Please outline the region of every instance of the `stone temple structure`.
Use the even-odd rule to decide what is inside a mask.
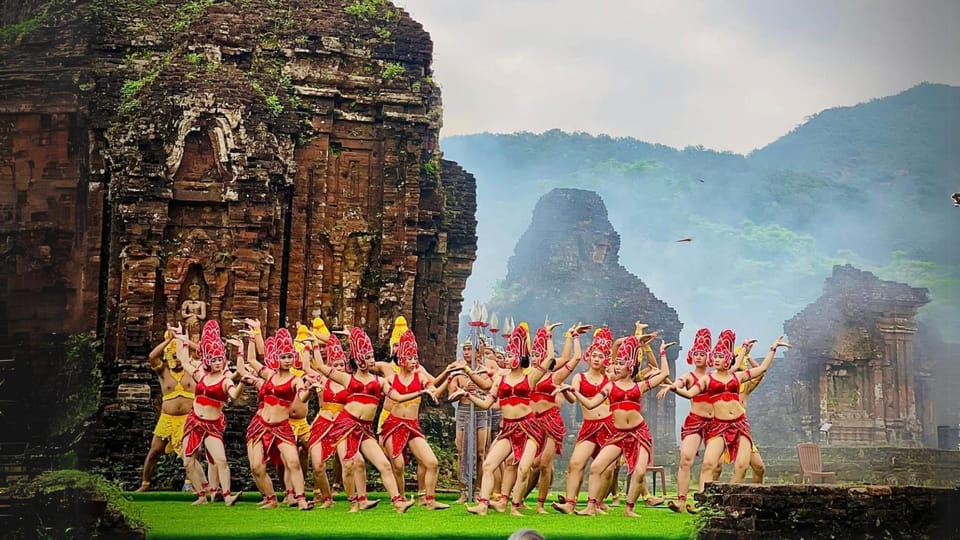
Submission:
[[[512,316],[516,323],[526,320],[534,333],[547,315],[551,321],[563,322],[566,328],[579,321],[597,326],[609,326],[615,338],[632,334],[637,320],[650,324],[649,331],[658,330],[667,341],[677,342],[682,326],[675,310],[656,297],[638,277],[619,264],[620,237],[609,221],[605,204],[596,192],[578,189],[554,189],[542,197],[535,206],[530,227],[522,235],[508,264],[508,273],[489,306],[490,311]],[[675,418],[675,399],[656,400],[651,392],[644,399],[644,414],[658,448],[666,452],[676,449]],[[675,373],[678,347],[669,349],[670,373]],[[585,349],[591,343],[588,335],[580,339]],[[559,335],[554,342],[561,347]]]
[[[107,427],[97,454],[139,461],[159,394],[145,360],[168,324],[216,319],[229,334],[232,318],[259,317],[270,330],[321,315],[330,326],[363,325],[383,354],[391,320],[404,314],[419,338],[424,363],[431,368],[454,355],[463,288],[476,255],[475,182],[470,174],[441,156],[438,141],[441,118],[440,90],[431,77],[432,43],[428,33],[404,11],[383,0],[165,0],[134,2],[115,0],[0,0],[0,313],[0,344],[20,363],[51,334],[95,330],[104,339],[103,425],[133,427],[132,450]]]
[[[915,446],[936,441],[935,388],[928,354],[921,363],[915,354],[914,337],[917,330],[916,311],[929,301],[927,290],[879,279],[872,274],[847,265],[834,267],[833,275],[826,280],[823,296],[785,323],[784,328],[794,348],[773,366],[751,400],[749,415],[759,443],[779,445],[816,441],[833,445],[868,445]]]

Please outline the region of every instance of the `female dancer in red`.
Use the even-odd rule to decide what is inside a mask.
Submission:
[[[395,402],[404,402],[420,396],[423,391],[401,394],[388,386],[387,381],[369,372],[375,365],[372,341],[360,327],[353,327],[350,334],[351,345],[350,359],[357,371],[352,375],[336,370],[322,363],[318,366],[320,373],[347,388],[348,398],[344,408],[337,416],[321,441],[326,455],[334,445],[342,462],[346,468],[346,462],[360,453],[379,470],[384,486],[391,496],[391,500],[397,513],[405,513],[415,502],[406,500],[400,493],[389,461],[378,444],[372,431],[372,423],[381,398],[388,394]]]
[[[315,484],[314,501],[322,501],[321,509],[333,506],[331,487],[326,475],[326,463],[334,454],[336,450],[335,445],[322,445],[322,440],[338,415],[342,412],[347,402],[348,394],[346,387],[330,378],[318,374],[313,384],[320,402],[320,409],[312,424],[308,443]],[[358,500],[355,475],[357,468],[362,472],[361,481],[365,487],[366,482],[362,457],[356,456],[341,467],[341,481],[351,506],[350,513],[375,506],[379,501]],[[333,333],[322,336],[326,339],[325,350],[326,362],[332,369],[340,372],[349,373],[349,364],[339,339]],[[311,346],[315,366],[324,361],[320,353],[320,346]],[[307,368],[308,373],[314,372],[312,368]],[[309,399],[305,395],[301,399]]]
[[[572,390],[580,403],[588,409],[597,407],[607,399],[617,432],[606,440],[591,466],[588,491],[589,495],[587,508],[577,514],[584,515],[593,515],[597,514],[598,499],[605,488],[603,474],[622,454],[625,458],[631,480],[627,493],[625,515],[629,517],[639,517],[634,511],[635,504],[641,492],[641,481],[652,458],[652,439],[649,428],[642,415],[641,400],[643,393],[660,384],[670,374],[666,351],[673,343],[660,343],[660,370],[641,383],[634,381],[638,370],[637,358],[642,346],[641,340],[652,336],[632,336],[617,340],[614,346],[614,380],[606,384],[597,395],[588,398],[579,391],[567,386],[563,388]]]
[[[690,481],[692,466],[701,444],[707,440],[708,431],[713,415],[713,407],[707,396],[701,395],[691,399],[691,408],[681,429],[680,457],[677,475],[678,499],[675,504],[672,500],[668,504],[669,508],[675,512],[696,512],[693,506],[685,503]],[[694,365],[694,370],[677,379],[674,385],[684,388],[692,388],[699,379],[707,375],[712,338],[709,328],[702,328],[697,331],[693,345],[687,354],[687,363]],[[671,387],[665,387],[658,392],[657,398],[662,400]]]
[[[553,508],[563,513],[570,514],[575,510],[578,495],[582,482],[587,460],[595,456],[606,442],[614,433],[613,417],[608,406],[602,402],[594,408],[584,407],[581,402],[581,409],[583,420],[567,469],[566,494],[564,500],[553,503]],[[593,342],[583,354],[589,363],[589,370],[573,377],[571,388],[589,400],[598,395],[601,389],[610,382],[606,374],[606,364],[609,360],[613,344],[612,336],[609,328],[604,327],[596,330],[593,337]]]
[[[530,467],[544,445],[545,434],[532,412],[530,397],[533,389],[546,372],[541,365],[530,365],[529,373],[524,373],[525,364],[530,364],[527,324],[523,323],[510,335],[507,352],[510,371],[506,374],[496,374],[492,383],[491,392],[482,399],[462,389],[450,395],[451,400],[465,395],[479,408],[488,409],[498,400],[503,414],[503,423],[500,433],[484,459],[480,494],[477,506],[467,507],[468,512],[485,516],[491,503],[489,499],[494,486],[494,472],[511,454],[518,465],[518,478],[512,489],[512,514],[519,516],[522,496],[530,473]]]
[[[531,396],[531,406],[538,421],[544,429],[546,436],[544,447],[533,467],[539,470],[538,480],[539,496],[537,500],[537,513],[546,513],[545,504],[554,475],[554,457],[562,451],[562,443],[567,430],[560,412],[560,407],[563,397],[557,393],[557,389],[575,369],[581,358],[581,348],[579,340],[574,340],[573,336],[586,329],[578,323],[565,333],[565,340],[560,359],[555,370],[549,372],[537,383]],[[540,363],[544,360],[552,363],[554,355],[552,339],[547,338],[549,330],[545,327],[538,330],[531,352],[531,357],[534,363]],[[525,487],[525,493],[529,493],[534,486],[532,484]]]
[[[671,388],[679,394],[689,398],[702,394],[707,395],[713,406],[713,420],[707,435],[707,442],[700,477],[700,490],[713,476],[714,470],[725,451],[734,464],[733,483],[742,482],[751,457],[752,437],[739,394],[741,383],[765,373],[772,363],[776,350],[780,347],[791,347],[780,336],[770,348],[764,360],[759,367],[737,372],[730,371],[734,361],[735,334],[729,330],[724,330],[718,339],[712,358],[716,371],[700,378],[689,391],[676,382]],[[748,354],[755,340],[749,340],[742,347],[742,356]]]
[[[225,426],[225,419],[222,410],[228,399],[237,399],[242,392],[243,382],[235,385],[224,373],[225,359],[224,346],[220,339],[219,324],[211,319],[205,324],[200,344],[201,358],[203,369],[197,369],[191,374],[196,382],[195,401],[184,425],[184,464],[188,477],[194,486],[204,486],[204,477],[197,453],[203,445],[209,460],[217,470],[220,484],[224,487],[223,496],[226,504],[232,507],[242,492],[233,495],[230,490],[230,471],[225,452],[223,441],[223,433]],[[203,487],[200,487],[197,500],[192,504],[205,504],[207,501]]]
[[[408,448],[417,460],[425,469],[423,480],[426,508],[432,510],[448,509],[449,505],[437,502],[435,495],[438,472],[438,462],[420,427],[418,417],[421,399],[417,398],[394,404],[380,431],[380,443],[393,463],[393,468],[398,488],[403,485],[404,449]],[[400,336],[397,349],[397,361],[402,371],[395,374],[391,372],[388,376],[390,387],[399,394],[407,394],[427,392],[433,389],[434,378],[420,369],[416,339],[412,331],[408,329]]]
[[[303,475],[297,449],[297,440],[289,420],[291,408],[298,393],[306,391],[300,378],[291,371],[297,358],[292,338],[287,328],[280,328],[274,338],[274,344],[277,363],[276,368],[264,367],[253,361],[259,376],[266,381],[261,388],[263,405],[254,416],[247,431],[247,438],[250,462],[255,481],[268,501],[262,507],[277,507],[278,503],[272,481],[266,471],[267,459],[288,471],[296,502],[301,510],[310,510],[314,506],[305,499]]]

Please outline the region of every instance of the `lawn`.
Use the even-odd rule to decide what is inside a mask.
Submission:
[[[300,512],[294,508],[258,510],[259,494],[246,494],[235,507],[226,507],[221,503],[202,506],[192,506],[193,495],[173,492],[128,493],[148,525],[148,538],[153,540],[193,538],[268,538],[289,539],[293,538],[406,539],[424,538],[437,539],[455,539],[506,538],[517,529],[526,528],[536,529],[550,540],[596,538],[641,539],[687,539],[693,534],[692,516],[674,514],[665,507],[639,509],[640,518],[627,518],[622,515],[623,507],[613,508],[608,515],[593,517],[568,516],[552,512],[543,516],[529,509],[522,518],[494,512],[485,517],[469,515],[460,504],[443,511],[429,511],[415,506],[405,515],[395,514],[386,494],[372,494],[382,500],[380,506],[370,511],[354,514],[347,513],[347,504],[341,497],[333,509]],[[455,495],[441,496],[440,501],[451,503]]]

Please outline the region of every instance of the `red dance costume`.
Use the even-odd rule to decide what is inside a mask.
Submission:
[[[696,434],[700,435],[702,441],[707,441],[712,418],[703,417],[694,413],[690,412],[687,416],[681,429],[681,441],[688,436]],[[695,403],[706,402],[710,402],[710,397],[704,394],[699,394],[691,400]]]
[[[274,423],[268,423],[260,415],[259,411],[251,420],[247,433],[247,443],[262,442],[264,451],[264,461],[268,460],[277,465],[282,465],[282,460],[279,449],[279,445],[284,442],[296,446],[296,437],[290,424],[287,419]],[[297,395],[293,385],[295,377],[291,377],[288,381],[280,385],[274,383],[275,374],[261,387],[263,396],[262,403],[289,408]]]
[[[359,452],[361,443],[367,439],[375,439],[372,427],[372,420],[362,420],[354,416],[344,409],[336,417],[321,440],[322,448],[322,457],[324,461],[334,453],[339,442],[346,439],[347,449],[344,458],[349,459],[355,456]],[[351,376],[349,383],[345,390],[348,396],[347,403],[353,402],[377,405],[383,396],[380,380],[377,376],[365,384],[359,381],[355,376]],[[311,445],[315,437],[311,432]]]
[[[495,440],[508,440],[511,445],[515,462],[519,463],[527,440],[532,439],[537,445],[537,455],[541,454],[544,444],[546,435],[543,429],[538,423],[534,414],[531,413],[519,419],[503,419],[501,430]],[[532,392],[528,376],[524,375],[523,379],[514,385],[510,385],[502,377],[498,390],[498,397],[501,408],[505,405],[529,405]]]
[[[556,390],[557,386],[553,381],[552,374],[547,373],[536,385],[530,399],[534,402],[548,402],[552,404],[550,408],[536,415],[537,421],[545,432],[545,435],[555,442],[556,452],[559,455],[562,451],[562,442],[567,431],[559,408],[555,403],[555,396],[551,394]]]
[[[600,419],[584,420],[578,433],[577,439],[577,443],[584,441],[594,443],[595,446],[592,457],[596,457],[602,447],[615,432],[612,413],[609,415]],[[585,398],[590,399],[597,395],[601,390],[609,381],[605,373],[599,385],[594,385],[589,382],[583,373],[580,373],[580,392]]]
[[[426,438],[419,424],[418,418],[407,419],[391,414],[385,420],[381,429],[379,443],[385,448],[387,439],[392,442],[392,449],[391,458],[395,458],[403,453],[410,440],[417,438]],[[401,394],[406,394],[416,392],[420,392],[423,388],[418,372],[414,372],[413,378],[409,384],[400,383],[399,376],[394,376],[392,388]]]
[[[321,398],[322,402],[321,409],[333,412],[337,414],[341,413],[348,398],[348,390],[345,388],[335,393],[331,387],[332,380],[328,378],[325,382]],[[318,413],[311,425],[310,435],[308,443],[308,448],[312,448],[315,444],[319,444],[323,440],[334,421],[321,414]],[[330,458],[335,450],[335,446],[321,446],[322,460],[325,461]]]
[[[222,412],[222,408],[226,403],[229,397],[223,388],[224,376],[216,383],[208,386],[205,382],[205,377],[201,376],[196,385],[195,399],[200,405],[217,407],[222,413],[215,419],[210,420],[199,418],[192,409],[185,420],[183,441],[184,455],[189,456],[194,454],[201,446],[205,438],[209,436],[223,440],[223,432],[225,428],[225,417]]]
[[[735,461],[739,448],[740,436],[748,438],[748,452],[751,448],[753,443],[750,426],[744,414],[733,420],[722,420],[713,418],[708,431],[708,440],[717,437],[723,437],[726,451],[731,462]],[[705,393],[712,404],[718,401],[739,401],[740,380],[735,376],[725,383],[718,381],[710,373],[707,388]]]
[[[627,463],[628,474],[632,474],[637,462],[641,446],[647,450],[648,456],[648,466],[652,461],[652,438],[648,425],[645,420],[638,425],[630,429],[618,430],[605,442],[607,446],[613,445],[620,448]],[[625,390],[613,383],[609,399],[611,411],[622,410],[629,410],[642,412],[641,400],[642,394],[639,383],[635,383],[631,388]]]

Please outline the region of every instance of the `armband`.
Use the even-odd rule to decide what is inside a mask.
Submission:
[[[256,337],[256,335],[261,335],[261,331],[260,328],[255,328],[253,329],[253,333]]]

